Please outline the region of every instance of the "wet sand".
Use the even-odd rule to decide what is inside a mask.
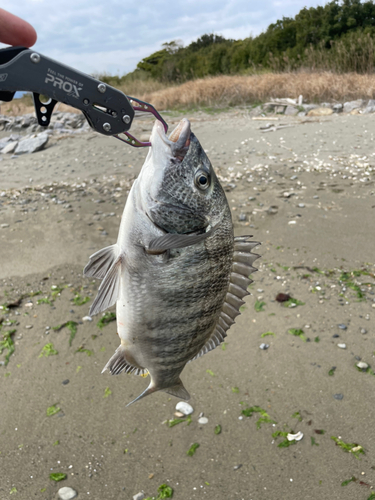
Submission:
[[[52,139],[44,151],[15,158],[3,157],[0,163],[0,304],[16,304],[12,309],[0,311],[1,335],[13,329],[14,353],[0,370],[0,498],[25,498],[56,499],[59,487],[70,486],[78,492],[78,498],[130,499],[140,491],[152,497],[163,482],[173,487],[175,499],[314,500],[320,498],[369,499],[375,481],[375,440],[373,418],[375,384],[374,337],[375,296],[374,259],[375,176],[374,127],[372,116],[333,115],[319,118],[282,117],[276,124],[292,125],[269,133],[261,130],[268,122],[253,120],[243,109],[214,115],[192,113],[192,129],[205,148],[227,192],[237,235],[253,233],[261,255],[244,311],[231,328],[225,345],[188,365],[181,376],[195,408],[191,420],[168,428],[178,400],[160,392],[126,409],[126,404],[144,390],[148,380],[130,375],[111,376],[100,372],[119,344],[114,321],[98,328],[99,316],[83,322],[100,283],[83,277],[82,270],[92,252],[115,242],[126,197],[147,153],[93,133]],[[303,439],[287,447],[278,447],[287,438],[272,436],[276,432],[303,432]],[[365,450],[358,457],[335,444],[332,436]],[[302,304],[289,308],[274,299],[278,293],[288,294]],[[70,328],[52,329],[67,322],[76,322],[76,333],[69,346]],[[133,131],[137,135],[148,134],[152,123],[140,122]],[[51,342],[58,355],[39,357],[43,347]],[[68,478],[55,484],[49,477],[50,472],[64,472]],[[367,372],[359,371],[355,365],[361,360],[369,365]],[[274,423],[259,422],[261,408]],[[90,298],[83,306],[73,302],[77,295]],[[56,405],[62,411],[47,417],[47,408]],[[186,454],[193,443],[201,445],[191,457]],[[175,114],[165,116],[170,124],[181,118]],[[197,422],[201,412],[209,421],[204,425]],[[247,407],[260,410],[246,417]],[[303,330],[303,338],[287,332]],[[354,476],[355,480],[344,486],[340,484]],[[213,432],[220,424],[221,434]],[[5,362],[6,349],[0,359]]]

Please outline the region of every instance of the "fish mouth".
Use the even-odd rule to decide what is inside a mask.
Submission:
[[[190,123],[188,119],[184,118],[178,124],[170,134],[169,137],[166,135],[163,124],[159,121],[156,122],[150,139],[152,146],[156,146],[158,140],[162,139],[162,142],[170,148],[173,157],[181,161],[185,156],[189,148],[191,131]]]

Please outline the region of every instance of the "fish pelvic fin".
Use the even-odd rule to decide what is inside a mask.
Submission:
[[[99,287],[97,296],[92,304],[89,312],[90,316],[94,316],[100,312],[104,311],[111,306],[115,304],[118,299],[120,283],[121,273],[121,266],[124,259],[122,255],[119,255],[112,265],[108,272],[106,274],[100,286]]]
[[[163,391],[180,399],[187,400],[191,399],[190,398],[190,394],[188,392],[185,388],[180,378],[179,380],[178,378],[178,382],[174,385],[165,389],[162,389]]]

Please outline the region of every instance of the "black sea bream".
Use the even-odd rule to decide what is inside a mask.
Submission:
[[[127,373],[144,374],[149,372],[151,379],[149,386],[134,402],[153,392],[161,390],[183,399],[190,398],[180,379],[180,374],[187,363],[215,348],[224,340],[240,309],[250,283],[249,275],[254,271],[253,262],[259,256],[250,252],[258,243],[251,241],[249,236],[234,237],[230,210],[223,190],[208,158],[197,139],[190,129],[190,122],[184,118],[168,138],[161,123],[156,121],[151,136],[151,146],[144,165],[129,194],[122,218],[117,243],[92,255],[84,271],[85,276],[103,279],[90,311],[93,316],[116,303],[117,327],[121,343],[103,371],[108,369],[111,374]]]

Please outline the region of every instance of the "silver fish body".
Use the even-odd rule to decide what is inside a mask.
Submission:
[[[95,314],[116,303],[117,326],[121,344],[104,369],[113,374],[124,372],[142,374],[148,371],[151,377],[150,385],[135,401],[155,391],[162,390],[184,399],[190,398],[180,379],[180,375],[186,363],[216,347],[224,340],[227,331],[238,314],[250,283],[249,274],[255,270],[251,265],[258,256],[250,252],[256,244],[247,238],[234,239],[230,210],[224,192],[202,147],[192,132],[188,120],[182,120],[168,140],[160,123],[156,122],[151,137],[152,146],[139,176],[134,183],[128,197],[122,219],[117,243],[94,254],[85,269],[85,275],[104,279],[89,314]]]

